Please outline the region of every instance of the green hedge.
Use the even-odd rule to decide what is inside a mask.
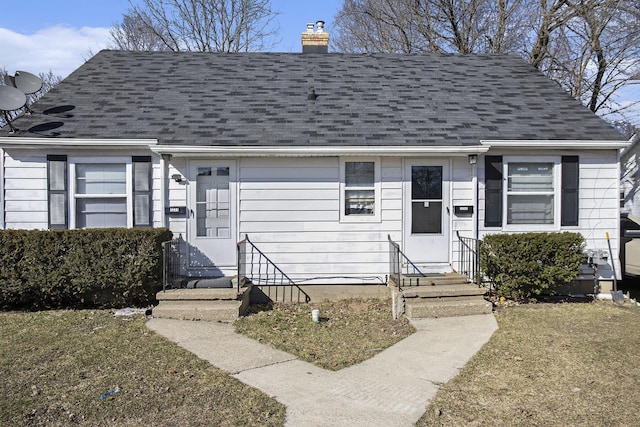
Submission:
[[[130,306],[145,306],[154,303],[156,292],[161,288],[162,276],[162,257],[161,242],[170,240],[172,235],[168,229],[115,229],[66,230],[0,230],[0,308],[11,309],[77,308],[99,307],[106,308]]]
[[[558,233],[494,234],[485,236],[481,247],[480,256],[481,270],[495,286],[498,296],[520,300],[531,300],[541,295],[553,295],[558,287],[571,283],[579,276],[579,267],[583,259],[584,239],[579,233],[562,232]]]

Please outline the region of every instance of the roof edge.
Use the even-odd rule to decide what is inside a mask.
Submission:
[[[481,140],[480,143],[484,146],[494,148],[517,148],[540,149],[544,150],[553,149],[622,149],[628,147],[632,141],[598,140]]]
[[[221,156],[252,157],[279,156],[311,156],[360,155],[394,156],[436,154],[443,154],[454,156],[462,156],[487,152],[490,147],[474,146],[465,147],[455,146],[444,147],[440,146],[414,146],[408,147],[386,146],[296,146],[285,147],[269,146],[219,146],[215,147],[205,146],[187,146],[157,145],[149,148],[156,154],[168,154],[179,157],[216,155]]]
[[[85,149],[89,150],[106,149],[143,148],[148,149],[158,143],[158,139],[98,139],[76,138],[33,138],[11,137],[0,137],[0,147],[5,148],[37,148],[54,146],[58,148],[63,147],[68,147],[76,149]]]

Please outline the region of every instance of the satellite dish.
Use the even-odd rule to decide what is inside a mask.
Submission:
[[[24,93],[17,89],[13,87],[2,85],[0,88],[0,110],[6,111],[10,111],[19,109],[23,107],[26,103],[26,97]]]
[[[10,125],[10,132],[13,133],[16,131],[11,122],[8,112],[22,108],[26,103],[26,95],[21,91],[16,88],[4,85],[0,86],[0,110],[2,110],[5,120]]]
[[[37,92],[42,88],[43,84],[41,79],[37,76],[31,73],[23,71],[16,71],[15,76],[15,87],[22,91],[25,95],[33,94]]]
[[[6,74],[4,79],[6,85],[11,87],[15,87],[15,77],[8,74]]]

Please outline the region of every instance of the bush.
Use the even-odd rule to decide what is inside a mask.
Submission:
[[[80,308],[107,308],[127,306],[145,306],[153,303],[157,292],[161,288],[162,274],[162,242],[171,239],[171,232],[166,229],[116,229],[66,230],[0,230],[0,307],[7,309]]]
[[[579,267],[583,259],[584,238],[578,233],[563,232],[559,233],[494,234],[485,236],[481,247],[480,256],[481,269],[494,285],[499,296],[521,300],[535,300],[536,296],[554,294],[557,287],[571,283],[579,276]]]

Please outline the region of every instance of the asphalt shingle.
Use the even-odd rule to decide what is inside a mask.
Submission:
[[[34,114],[17,119],[13,124],[21,130],[10,136],[7,126],[0,131],[1,136],[56,138],[158,139],[159,143],[196,146],[360,146],[455,146],[476,145],[481,140],[620,140],[625,139],[609,125],[567,94],[556,84],[519,58],[505,55],[448,55],[436,54],[400,55],[261,53],[225,54],[200,53],[101,51],[62,82],[33,106]],[[307,99],[313,89],[319,97],[314,101]]]

